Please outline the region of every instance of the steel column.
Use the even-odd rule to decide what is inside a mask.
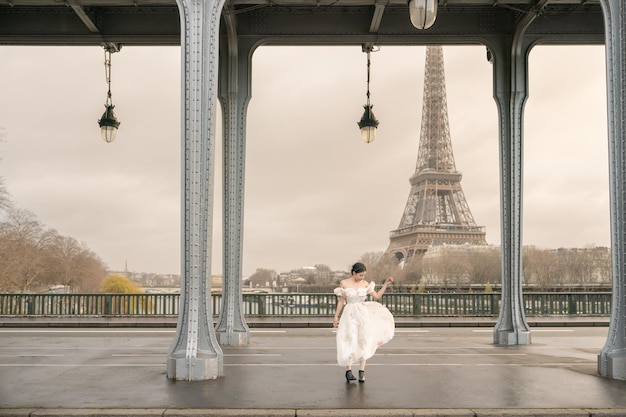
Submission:
[[[176,380],[200,380],[215,379],[223,374],[223,353],[216,339],[213,324],[210,291],[211,263],[212,220],[214,180],[215,122],[217,99],[217,86],[219,38],[219,21],[224,0],[177,0],[181,23],[181,34],[183,110],[182,143],[183,148],[182,175],[183,180],[182,213],[183,218],[182,225],[183,240],[182,245],[181,304],[178,320],[176,335],[167,355],[167,377]]]
[[[600,375],[615,379],[626,380],[626,199],[625,195],[626,167],[626,105],[625,101],[626,75],[625,53],[626,43],[626,5],[623,0],[601,0],[605,19],[608,116],[609,164],[612,265],[613,286],[611,318],[607,340],[598,358],[598,371]]]
[[[522,192],[523,164],[523,109],[527,97],[528,45],[524,43],[524,33],[547,1],[543,0],[519,22],[511,39],[501,38],[491,49],[494,65],[494,79],[495,97],[499,111],[500,129],[501,210],[502,225],[501,236],[502,264],[502,300],[498,319],[493,334],[495,344],[506,345],[523,345],[531,343],[530,329],[525,318],[522,288]]]
[[[220,53],[219,95],[223,111],[223,157],[224,207],[223,285],[222,289],[223,293],[220,316],[216,329],[221,345],[244,345],[249,343],[249,329],[244,319],[242,295],[243,210],[244,204],[245,160],[245,126],[247,105],[250,99],[251,49],[240,46],[236,31],[236,16],[228,10],[223,13],[227,34],[223,38]]]
[[[503,42],[500,48],[493,48],[495,98],[499,112],[500,130],[501,213],[502,295],[498,321],[494,329],[494,343],[507,345],[530,344],[530,331],[525,319],[522,292],[522,256],[522,115],[523,105],[526,98],[526,82],[519,82],[519,76],[524,79],[526,68],[526,59],[516,54],[511,44]]]

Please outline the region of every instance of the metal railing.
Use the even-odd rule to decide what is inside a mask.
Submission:
[[[0,294],[0,316],[117,316],[124,317],[177,316],[180,304],[180,294]],[[500,293],[391,293],[384,296],[381,301],[396,317],[477,316],[496,316],[499,311],[501,297]],[[336,310],[337,297],[333,294],[271,293],[243,294],[243,309],[246,316],[258,317],[281,316],[332,316]],[[610,316],[611,292],[587,293],[574,293],[534,293],[524,294],[525,312],[529,316]],[[219,316],[221,308],[222,299],[220,294],[212,294],[212,307],[214,316]]]

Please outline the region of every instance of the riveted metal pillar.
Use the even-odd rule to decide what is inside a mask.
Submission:
[[[245,125],[247,105],[250,98],[251,49],[243,47],[239,42],[236,31],[236,16],[227,9],[224,13],[224,20],[228,35],[223,37],[220,52],[220,71],[219,94],[223,109],[224,143],[223,147],[224,209],[224,236],[222,304],[216,331],[222,345],[244,345],[249,343],[249,330],[244,318],[242,295],[242,255],[244,190],[245,172]]]
[[[495,96],[499,112],[500,128],[501,211],[502,296],[498,320],[494,329],[494,343],[504,345],[530,344],[530,331],[524,313],[522,290],[522,154],[522,112],[526,94],[525,82],[518,83],[517,78],[525,75],[520,67],[525,66],[526,60],[512,53],[511,45],[505,42],[497,48],[492,49],[494,69]]]
[[[608,115],[609,165],[612,264],[612,309],[607,340],[598,358],[598,370],[600,375],[615,379],[626,380],[626,194],[626,105],[625,101],[626,73],[626,5],[623,0],[601,0],[605,20]]]
[[[501,209],[502,228],[501,233],[502,267],[502,300],[498,320],[494,329],[494,343],[501,345],[523,345],[531,343],[530,329],[525,317],[522,287],[522,188],[523,166],[523,110],[527,95],[527,76],[528,68],[527,61],[529,46],[524,43],[524,32],[547,1],[543,0],[518,23],[510,39],[502,39],[490,46],[494,64],[494,79],[495,97],[499,112],[500,128]]]
[[[182,220],[182,267],[180,309],[175,340],[168,351],[167,362],[167,377],[176,380],[200,380],[215,379],[223,374],[223,354],[215,336],[210,292],[211,260],[212,221],[214,178],[215,122],[217,100],[218,48],[219,19],[224,0],[177,0],[181,23],[181,41],[183,89],[182,166],[183,173]]]

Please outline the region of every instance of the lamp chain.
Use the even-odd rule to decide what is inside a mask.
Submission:
[[[111,51],[109,48],[105,48],[104,52],[105,54],[105,75],[106,81],[108,85],[108,90],[107,94],[106,105],[108,106],[112,105],[111,81]]]
[[[370,49],[368,49],[367,52],[367,94],[366,92],[367,98],[367,104],[369,107],[370,103],[370,67],[371,63],[370,62]]]

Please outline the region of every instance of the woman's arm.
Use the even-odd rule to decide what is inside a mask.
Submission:
[[[333,327],[336,328],[338,327],[339,317],[340,314],[343,307],[345,303],[345,297],[342,296],[338,298],[338,300],[336,310],[334,317],[333,323]]]
[[[379,300],[383,295],[387,288],[393,281],[393,277],[389,277],[384,283],[378,292],[374,291],[371,291],[370,294],[375,300]]]

